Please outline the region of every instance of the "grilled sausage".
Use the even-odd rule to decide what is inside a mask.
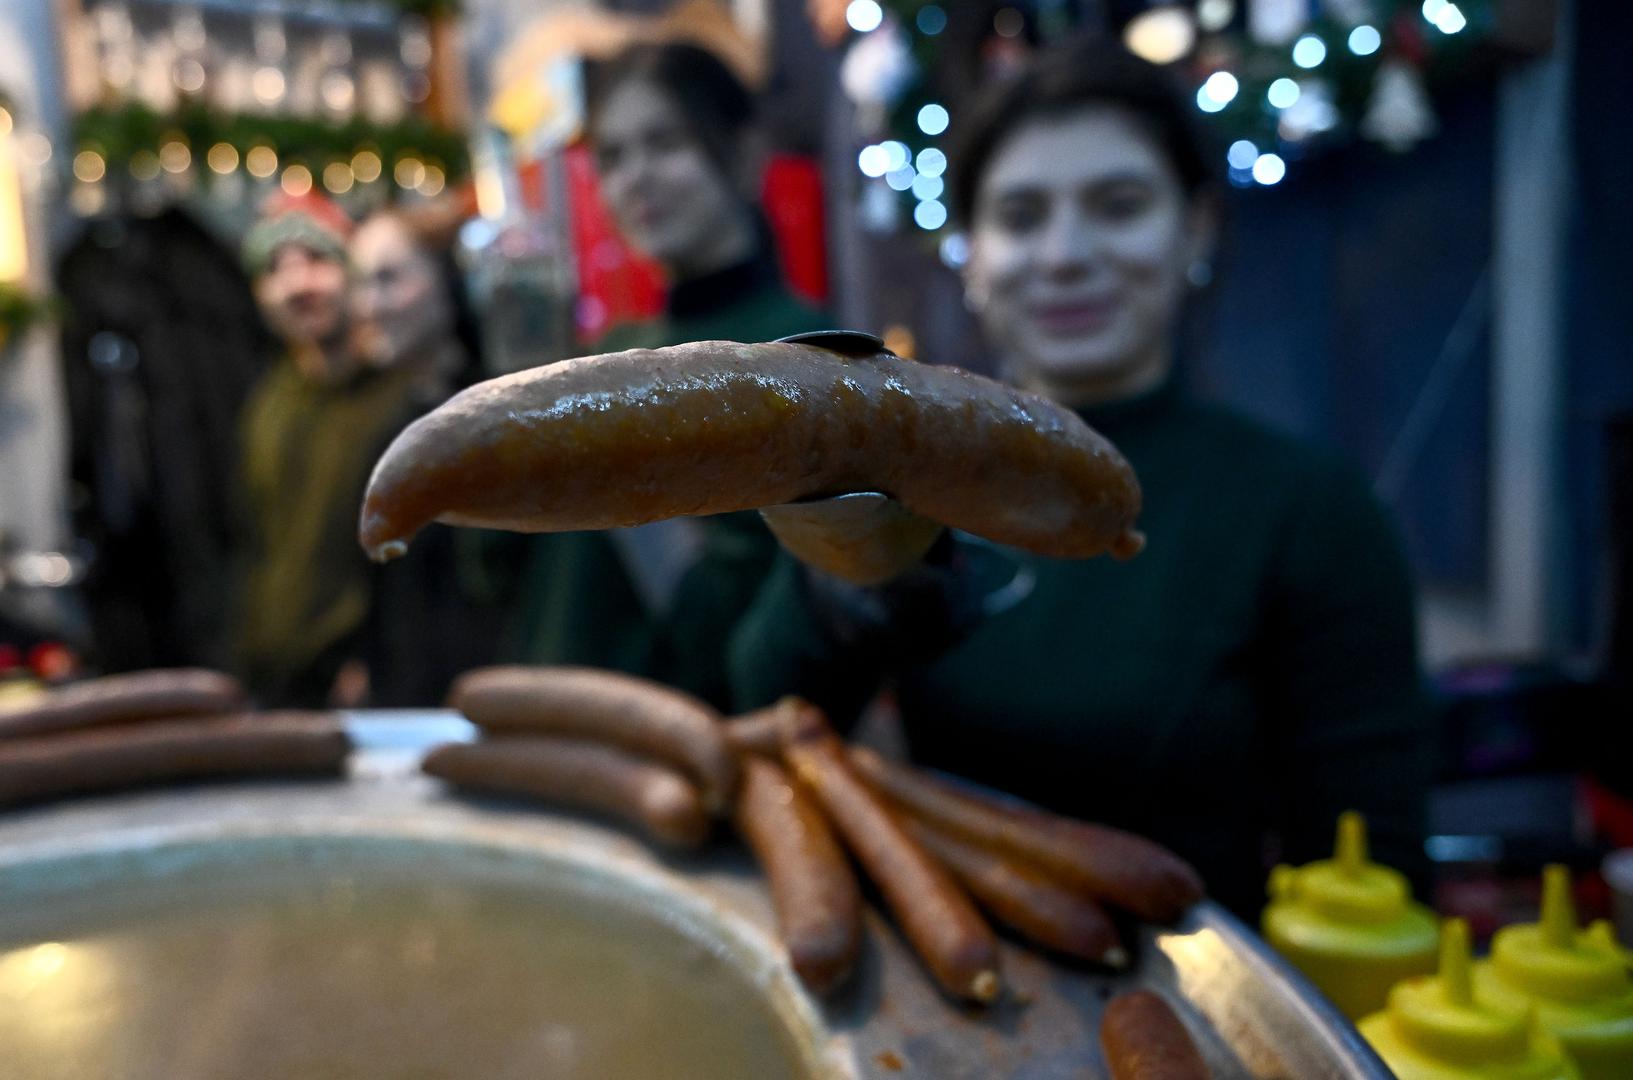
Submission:
[[[780,754],[783,729],[795,720],[802,710],[815,709],[814,705],[798,697],[788,696],[769,706],[730,718],[724,722],[724,732],[728,743],[738,754],[755,754],[767,757],[776,757]]]
[[[158,720],[141,724],[0,741],[0,807],[78,794],[199,778],[289,774],[341,775],[351,745],[337,717],[322,713],[265,713]]]
[[[227,674],[204,669],[162,669],[116,675],[83,681],[51,691],[21,707],[0,712],[0,739],[31,736],[166,717],[233,713],[242,709],[246,701],[242,687]]]
[[[718,713],[704,702],[672,688],[632,676],[589,668],[505,666],[480,669],[462,675],[451,690],[450,703],[477,725],[492,732],[554,734],[602,740],[640,755],[657,758],[681,769],[700,786],[706,807],[713,814],[727,811],[737,776],[737,761],[726,740]]]
[[[823,994],[839,985],[852,971],[861,941],[860,900],[857,882],[819,807],[771,759],[755,756],[744,761],[742,782],[736,802],[734,820],[768,878],[779,929],[795,971],[812,991]]]
[[[707,341],[579,358],[496,378],[469,388],[406,428],[380,458],[369,485],[360,517],[359,542],[375,560],[400,556],[413,535],[431,521],[533,532],[613,528],[678,516],[725,513],[860,490],[883,491],[925,518],[1052,557],[1133,556],[1143,542],[1134,527],[1141,496],[1133,471],[1113,446],[1062,405],[953,368],[911,362],[887,353],[857,359],[805,344]]]
[[[1110,1002],[1102,1016],[1100,1036],[1112,1080],[1210,1080],[1212,1074],[1179,1018],[1163,998],[1151,991],[1137,990],[1119,995]]]
[[[1097,903],[1066,888],[1036,868],[947,835],[913,819],[903,819],[910,835],[947,867],[992,917],[1039,945],[1076,958],[1116,968],[1126,967],[1128,956],[1109,917]]]
[[[986,1003],[995,1000],[1001,991],[996,939],[969,899],[945,869],[908,836],[889,808],[850,768],[843,745],[815,710],[805,713],[785,732],[784,757],[797,779],[812,792],[848,846],[878,886],[905,935],[944,991],[953,997]]]
[[[674,770],[601,742],[557,736],[524,735],[485,740],[471,744],[447,744],[433,749],[422,762],[423,771],[463,789],[529,797],[573,808],[598,812],[637,827],[653,839],[673,847],[699,847],[708,836],[709,821],[696,786]]]
[[[948,834],[989,849],[1027,859],[1068,887],[1120,907],[1151,922],[1170,923],[1204,895],[1201,880],[1190,865],[1160,845],[1130,833],[1010,804],[958,788],[919,770],[886,761],[866,749],[854,749],[850,758],[862,776],[900,809]]]

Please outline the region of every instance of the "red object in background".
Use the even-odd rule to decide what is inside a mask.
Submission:
[[[28,664],[37,678],[48,683],[59,682],[71,676],[78,667],[78,662],[73,652],[63,645],[55,642],[47,642],[35,646],[29,650]]]
[[[576,324],[581,342],[592,343],[615,325],[652,319],[663,313],[666,288],[660,266],[642,256],[623,241],[600,194],[592,155],[582,144],[569,147],[564,156],[571,215],[570,226],[578,285]],[[797,294],[819,305],[829,297],[821,173],[814,159],[794,154],[778,154],[769,159],[762,183],[762,204],[779,253],[779,263],[786,283]],[[542,163],[535,161],[519,167],[523,200],[532,210],[543,211],[548,193]]]
[[[15,646],[8,644],[0,644],[0,674],[6,674],[23,666],[23,656],[21,651]]]
[[[769,160],[763,177],[762,204],[774,237],[785,282],[795,293],[816,304],[825,303],[829,295],[825,233],[824,203],[820,171],[815,160],[802,155],[776,154]]]

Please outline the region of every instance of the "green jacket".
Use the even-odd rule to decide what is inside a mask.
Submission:
[[[756,594],[774,558],[776,544],[755,513],[743,513],[700,519],[700,549],[663,610],[655,611],[643,597],[615,543],[603,532],[542,534],[508,545],[510,568],[499,580],[515,574],[515,606],[506,628],[507,658],[521,662],[582,664],[616,669],[661,679],[724,707],[729,697],[723,651],[731,628]],[[600,352],[714,339],[754,342],[827,327],[822,316],[783,289],[769,260],[760,260],[676,288],[664,320],[616,329],[597,345]]]
[[[1028,595],[928,661],[888,671],[881,650],[847,654],[813,606],[805,574],[784,555],[730,644],[730,671],[738,707],[757,706],[790,692],[812,698],[845,724],[884,683],[893,683],[913,759],[1085,818],[1120,825],[1164,841],[1199,865],[1214,895],[1246,917],[1261,908],[1270,858],[1304,860],[1329,854],[1336,814],[1349,807],[1366,811],[1379,856],[1412,871],[1421,864],[1424,802],[1431,760],[1430,730],[1416,663],[1412,590],[1394,532],[1360,474],[1333,456],[1294,442],[1225,411],[1188,401],[1171,385],[1146,397],[1084,414],[1133,462],[1143,487],[1146,550],[1130,562],[1050,560],[1002,549],[1034,582]]]
[[[358,508],[373,465],[391,439],[419,410],[413,371],[362,371],[341,383],[323,384],[305,377],[285,358],[270,369],[252,393],[242,417],[242,484],[250,543],[236,603],[237,665],[250,690],[264,705],[321,706],[342,661],[355,654],[370,613],[374,573],[356,538]]]

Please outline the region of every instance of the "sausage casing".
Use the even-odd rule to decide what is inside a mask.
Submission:
[[[377,560],[400,556],[414,533],[432,521],[532,532],[614,528],[672,517],[740,511],[853,491],[883,491],[925,518],[1049,556],[1133,555],[1142,542],[1134,528],[1141,495],[1133,471],[1113,446],[1059,403],[960,370],[908,361],[887,353],[851,358],[806,344],[706,341],[573,359],[496,378],[467,389],[405,429],[381,457],[370,481],[360,519],[359,542]]]
[[[994,1001],[1001,990],[996,939],[965,893],[945,869],[910,838],[884,802],[851,771],[843,746],[818,713],[807,713],[785,734],[784,757],[797,779],[812,792],[850,849],[880,890],[905,935],[943,990],[953,997],[981,1002]]]
[[[0,807],[78,794],[209,777],[299,774],[340,775],[351,745],[337,717],[328,713],[268,713],[158,720],[137,725],[104,728],[0,742]]]
[[[1171,923],[1205,894],[1200,879],[1191,866],[1159,844],[1124,831],[1065,818],[1036,809],[1025,808],[962,789],[922,771],[885,760],[860,747],[852,751],[852,761],[862,776],[902,810],[948,834],[1001,853],[1012,854],[1031,862],[1067,886],[1158,923]]]
[[[244,708],[247,697],[238,682],[226,674],[208,669],[159,669],[101,677],[80,682],[50,691],[21,707],[0,712],[0,739],[41,735],[157,718],[234,713]]]
[[[675,847],[696,848],[708,837],[709,821],[696,786],[673,769],[601,742],[557,736],[517,735],[464,744],[447,744],[429,751],[422,764],[422,771],[465,789],[498,794],[524,796],[572,808],[598,812],[637,827],[654,840]]]
[[[1211,1072],[1181,1021],[1164,999],[1152,991],[1138,990],[1117,995],[1108,1005],[1102,1016],[1100,1039],[1112,1080],[1210,1080]]]
[[[1113,967],[1124,967],[1129,959],[1108,916],[1096,902],[1059,884],[1046,874],[1021,861],[957,839],[910,818],[903,821],[912,836],[946,866],[992,917],[1039,945],[1076,958]]]
[[[707,809],[717,814],[728,810],[738,771],[736,756],[728,745],[719,714],[707,704],[683,692],[643,679],[615,672],[580,667],[502,666],[469,671],[456,680],[450,694],[450,703],[481,728],[492,732],[554,734],[602,740],[643,756],[654,757],[678,767],[699,784]]]
[[[844,981],[854,966],[861,940],[860,897],[856,879],[821,810],[773,760],[756,756],[745,760],[734,816],[735,825],[749,844],[768,879],[779,928],[793,967],[809,989],[824,994]]]
[[[723,729],[728,743],[738,754],[753,754],[774,758],[780,756],[784,729],[790,724],[795,722],[802,711],[816,709],[814,705],[798,697],[788,696],[766,707],[732,717],[724,722]]]

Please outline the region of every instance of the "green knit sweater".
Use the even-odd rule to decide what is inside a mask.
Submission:
[[[756,594],[774,559],[776,544],[755,513],[701,518],[701,549],[663,612],[655,612],[639,592],[616,545],[602,532],[545,534],[529,537],[509,556],[521,570],[506,636],[508,658],[525,662],[593,665],[646,675],[686,689],[724,707],[729,699],[723,649],[731,628]],[[699,340],[761,341],[826,327],[824,317],[788,293],[778,281],[774,261],[767,256],[676,289],[664,320],[617,329],[597,345],[598,352],[661,346]]]
[[[1052,560],[1006,551],[1036,582],[1022,602],[983,621],[955,647],[905,670],[883,670],[879,653],[846,656],[812,606],[804,572],[784,555],[733,637],[729,668],[737,704],[749,708],[794,691],[824,705],[844,724],[881,685],[893,682],[913,759],[1078,816],[1127,827],[1165,842],[1196,863],[1217,898],[1247,917],[1262,907],[1266,872],[1276,857],[1301,861],[1328,854],[1336,815],[1346,807],[1366,811],[1379,855],[1413,873],[1421,861],[1422,810],[1432,752],[1416,662],[1412,590],[1395,535],[1359,473],[1335,458],[1217,408],[1194,403],[1170,385],[1145,397],[1083,414],[1130,458],[1142,482],[1147,549],[1131,562]]]

